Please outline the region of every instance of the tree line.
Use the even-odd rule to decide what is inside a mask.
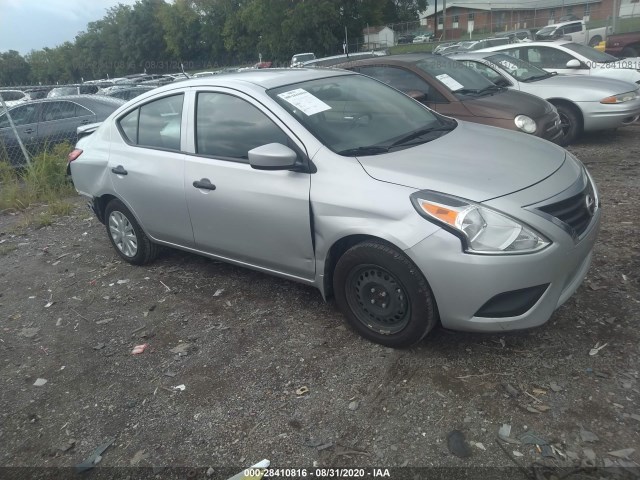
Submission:
[[[256,63],[260,54],[263,60],[285,65],[296,52],[313,52],[318,56],[341,54],[346,30],[349,41],[361,40],[364,27],[418,20],[418,13],[426,8],[428,0],[174,0],[171,4],[161,0],[139,0],[133,5],[118,5],[109,9],[102,19],[88,24],[86,31],[80,32],[73,42],[66,42],[53,48],[34,50],[23,56],[15,50],[0,53],[0,86],[70,83],[142,72],[163,73],[180,71],[181,63],[186,70],[201,70],[245,63]]]

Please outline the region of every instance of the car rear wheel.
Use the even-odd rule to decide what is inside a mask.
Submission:
[[[126,261],[132,264],[139,265],[145,264],[156,258],[159,251],[159,247],[149,240],[132,214],[120,200],[114,199],[109,202],[105,210],[106,228],[108,236],[117,253]]]
[[[337,305],[344,315],[351,327],[368,340],[390,347],[398,348],[407,347],[422,340],[436,324],[438,320],[434,298],[426,280],[420,271],[404,254],[381,242],[367,241],[352,247],[344,253],[337,263],[333,278],[334,291]]]
[[[575,109],[567,105],[560,104],[556,106],[561,122],[561,128],[563,133],[563,137],[559,143],[560,145],[565,146],[575,141],[582,133],[582,122],[580,116],[575,110]]]

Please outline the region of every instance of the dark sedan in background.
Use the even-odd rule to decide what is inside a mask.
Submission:
[[[77,139],[76,129],[80,126],[105,120],[109,115],[125,102],[119,99],[93,95],[76,95],[69,97],[60,97],[31,101],[9,108],[10,114],[19,136],[29,153],[36,154],[44,148],[67,141],[73,144]],[[6,112],[2,112],[0,116],[0,160],[8,160],[13,166],[21,166],[26,163],[15,134],[10,125]]]
[[[546,100],[521,92],[513,91],[497,86],[472,69],[450,59],[430,54],[408,54],[381,57],[344,63],[336,67],[355,71],[377,79],[409,95],[437,112],[457,119],[524,132],[561,144],[563,139],[559,116],[555,108]]]
[[[99,94],[128,101],[140,95],[156,88],[152,86],[135,86],[137,87],[124,88],[120,88],[101,93]]]

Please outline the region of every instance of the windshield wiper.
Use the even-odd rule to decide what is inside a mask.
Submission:
[[[400,146],[409,146],[411,141],[419,137],[435,132],[451,131],[458,125],[454,122],[446,123],[446,124],[435,127],[431,127],[419,129],[402,137],[391,144],[389,148]],[[425,143],[423,142],[417,142],[420,143]]]
[[[389,147],[372,145],[370,146],[364,146],[347,149],[337,152],[339,155],[348,156],[354,156],[361,155],[365,156],[368,155],[376,155],[389,152]]]
[[[523,80],[523,82],[528,82],[535,81],[543,79],[548,78],[553,75],[547,73],[543,75],[536,75],[526,78],[528,79]]]
[[[501,91],[506,87],[502,87],[497,85],[490,85],[486,87],[485,86],[482,90],[481,88],[478,93],[482,94],[485,93],[489,93],[494,92]]]
[[[474,89],[464,88],[462,89],[456,90],[452,93],[469,94],[476,94],[480,93],[481,90],[477,89]]]

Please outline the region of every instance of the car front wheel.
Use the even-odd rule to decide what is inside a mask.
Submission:
[[[418,268],[402,253],[384,243],[375,241],[366,241],[352,247],[344,253],[337,263],[334,274],[333,281],[336,303],[345,316],[351,327],[368,340],[390,347],[398,348],[407,347],[422,340],[437,323],[437,315],[434,298],[426,280]]]
[[[150,241],[138,223],[133,215],[120,200],[115,199],[109,202],[105,210],[106,228],[109,239],[120,257],[131,264],[142,265],[151,261],[157,256],[159,249],[157,245]]]
[[[556,106],[560,118],[563,137],[559,143],[562,146],[566,146],[574,142],[582,133],[582,124],[580,116],[575,110],[575,109],[569,106],[561,104]]]

